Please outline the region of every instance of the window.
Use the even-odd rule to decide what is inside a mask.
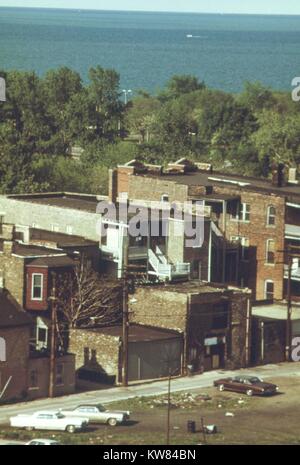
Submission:
[[[51,231],[54,232],[59,232],[59,225],[57,224],[51,224]]]
[[[276,216],[276,211],[275,207],[271,206],[269,206],[267,210],[267,225],[270,226],[275,226]]]
[[[71,225],[67,225],[66,227],[66,231],[68,235],[72,235],[73,233],[73,227]]]
[[[239,221],[248,222],[250,221],[250,211],[251,207],[250,204],[242,203],[240,203],[237,207],[235,212],[232,216],[232,218]]]
[[[274,264],[275,262],[275,242],[273,239],[269,239],[266,243],[266,263],[269,264]]]
[[[47,329],[45,328],[38,328],[38,342],[42,343],[47,345]]]
[[[239,220],[242,221],[250,221],[250,204],[242,203],[240,205],[239,216]]]
[[[32,370],[30,373],[29,388],[32,389],[37,389],[38,387],[38,371],[36,370]]]
[[[169,200],[169,195],[167,194],[163,194],[161,197],[161,201],[164,202],[168,202]]]
[[[33,274],[32,277],[32,289],[31,296],[32,300],[39,300],[41,301],[43,297],[43,275],[41,274]]]
[[[56,369],[56,385],[59,386],[64,384],[63,376],[64,374],[64,365],[62,363],[58,363]]]
[[[274,298],[274,282],[270,280],[267,280],[265,283],[265,299],[268,300],[273,300]]]
[[[250,245],[249,238],[240,236],[232,236],[231,239],[232,242],[239,242],[241,247],[241,252],[240,256],[241,260],[245,261],[249,261],[250,254],[249,253],[250,248],[249,250]]]

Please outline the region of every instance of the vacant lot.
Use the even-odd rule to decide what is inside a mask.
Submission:
[[[300,412],[300,377],[294,377],[290,378],[275,378],[271,380],[280,386],[280,393],[272,397],[263,398],[259,397],[248,398],[247,396],[228,392],[220,393],[214,388],[183,393],[170,396],[172,403],[170,436],[172,445],[185,444],[197,444],[205,442],[201,430],[201,416],[206,424],[215,424],[218,429],[218,434],[205,436],[208,444],[300,444],[300,426],[299,422]],[[70,435],[66,433],[34,432],[27,432],[4,427],[0,428],[0,438],[10,440],[29,440],[35,437],[52,437],[58,439],[65,444],[102,444],[109,445],[136,444],[157,445],[166,443],[167,410],[165,397],[137,398],[112,404],[111,408],[132,410],[132,421],[129,425],[112,428],[102,425],[91,427],[87,432]],[[198,431],[195,435],[187,432],[187,422],[190,420],[196,421]],[[225,416],[229,412],[234,416]]]

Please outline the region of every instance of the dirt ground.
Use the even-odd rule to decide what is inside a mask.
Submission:
[[[170,440],[172,445],[197,444],[204,444],[204,437],[200,430],[202,416],[205,425],[213,424],[217,426],[218,434],[206,435],[205,441],[210,445],[227,444],[300,444],[300,425],[299,421],[300,413],[300,378],[295,377],[290,378],[273,378],[272,381],[279,385],[280,391],[277,395],[270,397],[249,397],[240,394],[228,392],[220,393],[214,387],[186,393],[172,394],[171,399],[172,404],[171,415]],[[166,436],[167,416],[166,397],[136,398],[111,404],[111,408],[131,410],[132,414],[132,420],[128,425],[120,426],[113,428],[102,425],[89,427],[88,431],[71,435],[64,433],[46,433],[42,431],[31,433],[4,427],[0,428],[0,438],[10,441],[17,440],[29,440],[35,437],[51,437],[59,440],[65,444],[92,444],[119,445],[130,444],[161,445],[166,444]],[[187,424],[189,420],[196,421],[197,432],[193,434],[187,432]],[[226,412],[234,415],[226,417]],[[208,401],[205,396],[209,397]]]

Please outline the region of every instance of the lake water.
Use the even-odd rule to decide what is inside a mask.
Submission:
[[[41,9],[0,8],[0,69],[36,70],[40,75],[50,68],[61,66],[68,66],[80,72],[85,80],[89,67],[99,65],[116,69],[121,74],[121,87],[134,90],[142,88],[152,92],[162,87],[173,74],[190,74],[195,75],[212,87],[235,92],[242,88],[245,81],[260,81],[275,88],[289,90],[292,78],[300,75],[300,16],[210,15],[204,14],[152,13]]]

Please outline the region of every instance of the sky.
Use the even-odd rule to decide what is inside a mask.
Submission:
[[[121,0],[0,0],[0,6],[33,7],[58,8],[92,9],[107,10],[131,10],[154,11],[195,12],[222,13],[267,14],[300,14],[300,0],[201,0]]]

